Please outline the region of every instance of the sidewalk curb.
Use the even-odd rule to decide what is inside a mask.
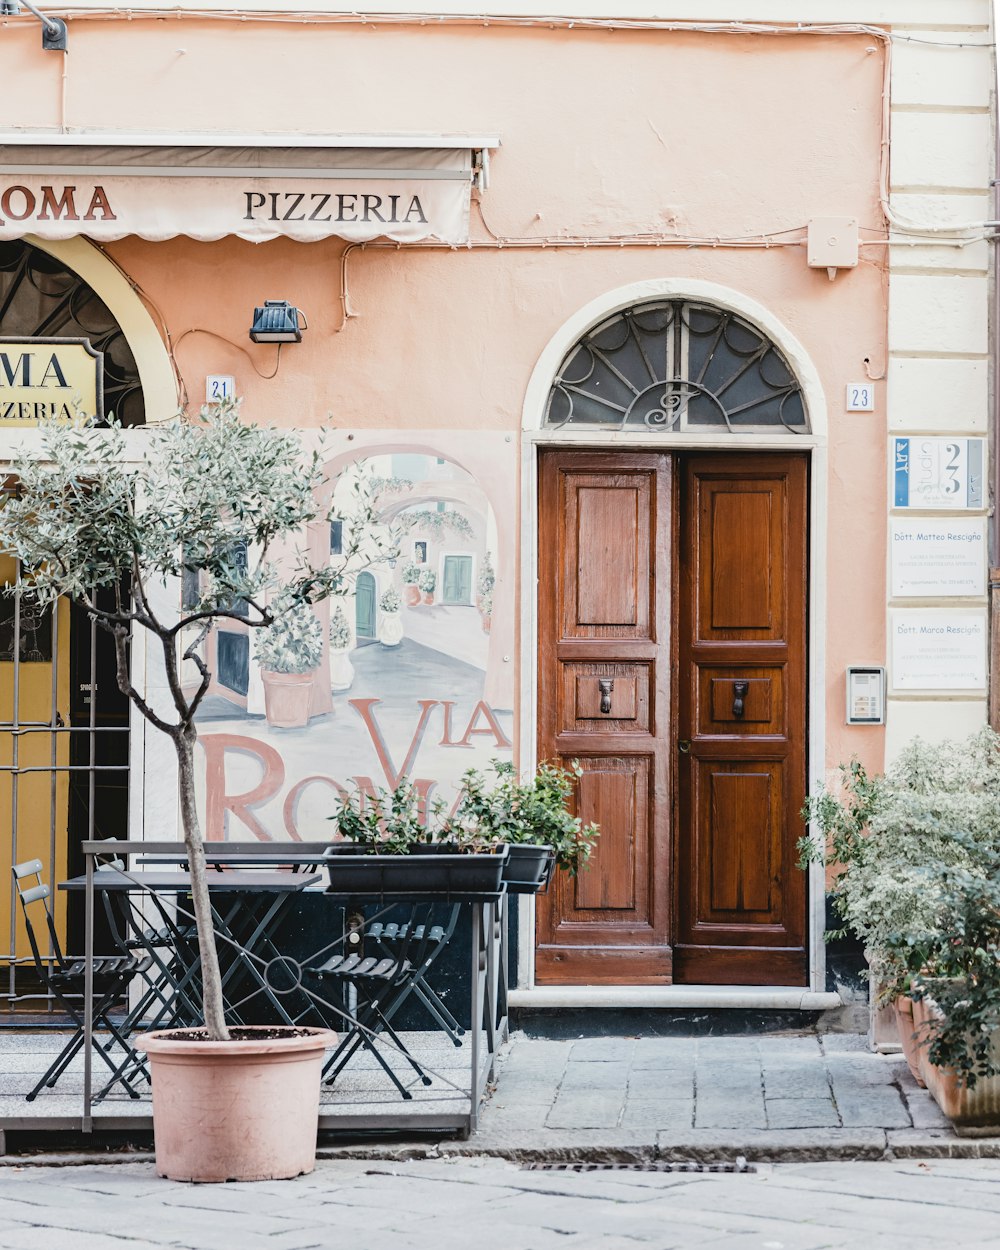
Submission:
[[[736,1134],[694,1141],[681,1138],[662,1143],[616,1143],[556,1141],[551,1144],[483,1141],[322,1146],[317,1151],[317,1161],[332,1162],[336,1160],[398,1162],[495,1158],[514,1163],[550,1162],[631,1165],[656,1162],[731,1162],[742,1156],[750,1163],[789,1163],[857,1161],[888,1162],[904,1159],[1000,1159],[1000,1137],[961,1138],[929,1132],[872,1130],[868,1132],[843,1134],[839,1140],[830,1134],[808,1137],[799,1129],[784,1133]],[[58,1168],[153,1164],[153,1152],[88,1153],[84,1152],[0,1156],[0,1169]]]

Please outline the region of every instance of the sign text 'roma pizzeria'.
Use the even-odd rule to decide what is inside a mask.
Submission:
[[[455,245],[467,241],[475,151],[468,147],[308,147],[212,146],[124,145],[118,141],[75,143],[60,135],[47,145],[15,143],[13,136],[0,136],[0,240],[32,235],[53,241],[82,234],[104,243],[132,235],[154,242],[185,235],[205,242],[233,235],[258,243],[282,237],[304,242],[333,237],[362,242],[382,237],[406,243],[430,238]]]
[[[103,355],[83,339],[36,338],[32,339],[0,338],[0,426],[30,426],[46,420],[71,420],[78,415],[103,417]]]

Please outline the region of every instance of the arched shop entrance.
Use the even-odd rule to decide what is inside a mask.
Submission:
[[[65,602],[44,610],[18,589],[0,597],[0,819],[10,863],[38,857],[44,865],[44,878],[50,885],[83,869],[77,847],[86,838],[124,836],[128,828],[129,708],[116,683],[112,640],[77,608]],[[118,318],[92,284],[62,259],[26,240],[0,242],[0,428],[16,435],[47,415],[65,416],[68,407],[107,420],[112,414],[129,427],[145,424],[146,404],[136,354]],[[12,887],[0,893],[0,962],[4,967],[0,1011],[15,1020],[45,1005],[34,984]],[[82,909],[52,890],[60,936],[73,948],[82,949]],[[0,585],[17,588],[20,572],[14,559],[0,556]],[[111,264],[90,248],[100,268],[117,278]]]

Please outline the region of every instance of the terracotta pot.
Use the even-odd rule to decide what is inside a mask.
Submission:
[[[308,723],[311,695],[312,673],[277,673],[262,669],[261,674],[264,688],[266,717],[269,724],[276,727],[289,728],[303,727]]]
[[[900,1043],[910,1071],[916,1082],[922,1087],[926,1086],[922,1068],[923,1036],[917,1036],[914,1015],[914,1001],[908,997],[900,995],[894,1002],[894,1006]]]
[[[172,1180],[210,1182],[286,1179],[314,1170],[321,1073],[325,1048],[336,1044],[337,1034],[322,1028],[284,1030],[293,1036],[275,1037],[276,1027],[241,1028],[239,1032],[273,1035],[229,1042],[192,1042],[182,1038],[198,1029],[150,1031],[142,1040],[151,1068],[156,1166],[157,1173]]]
[[[434,596],[433,592],[424,592],[422,597],[424,605],[432,605],[434,602]]]
[[[482,628],[484,633],[489,634],[491,629],[491,614],[482,614]]]
[[[996,1134],[1000,1125],[1000,1076],[980,1077],[972,1089],[961,1084],[955,1071],[931,1064],[926,1044],[920,1047],[921,1070],[927,1088],[944,1114],[952,1121],[958,1136],[979,1136]],[[943,1017],[935,1002],[925,999],[913,1004],[913,1016],[917,1035],[923,1040],[929,1032],[934,1019]],[[994,1060],[1000,1059],[1000,1033],[994,1035],[993,1046]]]
[[[421,603],[421,592],[419,588],[416,584],[407,584],[404,588],[407,605],[412,607]]]

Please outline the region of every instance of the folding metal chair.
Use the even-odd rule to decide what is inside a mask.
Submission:
[[[32,1102],[44,1086],[53,1087],[83,1045],[85,1036],[83,1015],[78,1000],[84,996],[86,958],[63,955],[51,910],[49,886],[41,881],[42,861],[35,859],[14,865],[12,870],[36,970],[42,985],[51,992],[76,1026],[72,1037],[26,1098]],[[97,987],[93,1009],[93,1025],[107,1029],[113,1039],[127,1052],[132,1051],[125,1035],[110,1016],[111,1007],[124,996],[129,981],[143,966],[144,962],[130,955],[93,958],[93,974]],[[52,955],[43,957],[28,908],[37,904],[44,914]],[[93,1046],[114,1074],[118,1066],[103,1044],[93,1037]],[[140,1096],[127,1079],[120,1078],[132,1099]],[[33,876],[36,884],[25,886],[21,882]]]
[[[332,981],[342,989],[348,985],[356,991],[357,1005],[343,1038],[325,1064],[322,1074],[327,1084],[332,1084],[354,1054],[361,1048],[369,1050],[405,1100],[413,1096],[393,1070],[376,1044],[381,1034],[386,1034],[399,1054],[404,1057],[424,1086],[432,1083],[390,1023],[408,997],[420,986],[426,990],[426,975],[446,946],[454,931],[460,910],[459,904],[452,905],[448,922],[442,925],[432,923],[433,904],[413,907],[408,921],[395,928],[398,945],[394,952],[369,955],[353,952],[336,954],[321,965],[308,969],[322,982]]]
[[[433,960],[424,964],[414,968],[411,978],[411,990],[421,1002],[441,1030],[447,1034],[455,1046],[461,1047],[465,1030],[425,978]],[[408,921],[403,923],[375,921],[365,927],[365,935],[372,940],[382,955],[392,955],[398,952],[402,943],[407,942],[410,937]],[[448,923],[444,928],[447,932],[445,942],[452,937],[460,909],[454,905]],[[418,925],[412,936],[414,941],[423,942],[425,934],[422,925]],[[438,925],[437,934],[445,932]],[[432,932],[432,939],[437,940]]]

